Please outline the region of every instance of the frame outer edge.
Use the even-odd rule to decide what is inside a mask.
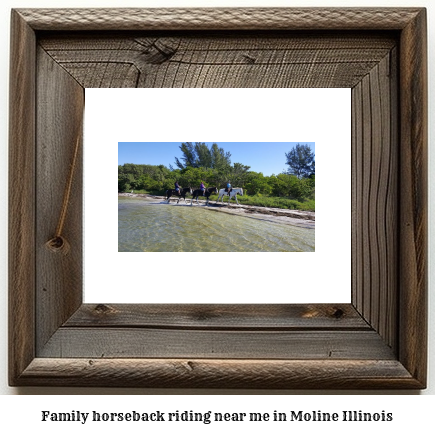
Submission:
[[[34,30],[47,30],[55,28],[59,30],[209,30],[281,30],[313,29],[322,30],[339,29],[343,30],[354,29],[403,29],[410,20],[419,13],[420,8],[342,8],[338,7],[324,8],[285,8],[151,8],[147,9],[131,8],[106,8],[94,9],[90,8],[56,9],[16,9]]]
[[[115,16],[121,10],[112,10],[110,23],[92,22],[81,17],[77,21],[65,15],[59,20],[52,14],[73,11],[69,10],[12,10],[12,26],[10,89],[10,158],[9,162],[11,186],[9,200],[10,214],[20,219],[9,219],[9,380],[11,385],[23,384],[35,372],[32,367],[36,363],[34,335],[35,331],[35,205],[34,201],[35,185],[35,35],[33,30],[134,30],[159,28],[163,30],[180,29],[214,29],[209,20],[196,25],[192,21],[180,24],[181,20],[163,26],[171,17],[166,15],[152,25],[142,18],[129,17],[131,25],[120,25]],[[400,337],[399,358],[412,377],[401,374],[398,382],[411,382],[416,389],[426,384],[426,365],[427,343],[427,203],[427,71],[426,10],[422,8],[398,10],[404,14],[394,25],[393,9],[367,9],[367,13],[374,17],[376,11],[389,17],[385,20],[365,22],[363,16],[357,23],[347,26],[337,19],[318,25],[314,19],[315,7],[305,23],[298,27],[289,23],[282,24],[273,20],[265,25],[261,24],[261,9],[255,17],[249,16],[238,26],[228,18],[222,26],[215,29],[245,28],[258,29],[353,29],[403,29],[401,36],[401,65],[407,64],[409,70],[404,71],[400,78],[401,100],[401,154],[410,164],[403,168],[406,175],[401,178],[402,197],[400,223],[400,245],[408,248],[400,250],[400,276],[402,283],[400,294]],[[91,19],[104,19],[98,10],[83,9],[85,15],[93,15]],[[44,21],[40,16],[28,16],[28,11],[49,12]],[[79,372],[81,367],[75,366],[72,371]],[[17,177],[21,181],[16,187],[14,182]],[[417,126],[413,122],[416,118],[421,121]],[[43,363],[55,363],[52,358]],[[196,10],[203,14],[207,10]],[[239,17],[243,11],[238,9]],[[57,376],[54,369],[52,375]]]
[[[426,9],[422,9],[419,14],[402,32],[400,44],[400,83],[401,135],[400,144],[401,148],[400,205],[400,249],[399,280],[400,284],[399,359],[414,377],[425,387],[427,379],[427,305],[428,301],[427,246],[428,219],[427,208],[428,179],[427,174],[428,158],[427,154],[428,138],[428,128],[427,117],[428,113],[427,52],[427,32]]]
[[[35,104],[36,85],[35,80],[36,39],[33,31],[23,19],[13,10],[11,16],[10,90],[9,101],[10,109],[9,132],[9,223],[9,320],[9,381],[12,386],[35,356],[35,344],[34,340],[35,330],[35,206],[35,121],[36,117]]]
[[[26,385],[78,386],[123,387],[196,388],[259,389],[304,389],[308,390],[321,388],[354,389],[357,385],[363,389],[399,389],[404,388],[417,389],[421,386],[398,361],[368,360],[276,360],[267,361],[252,359],[247,360],[175,359],[54,359],[36,358],[26,370],[23,375]]]

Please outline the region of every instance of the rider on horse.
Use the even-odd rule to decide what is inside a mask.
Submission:
[[[205,191],[206,189],[203,181],[201,181],[200,189],[203,196],[205,196]]]
[[[225,193],[226,191],[229,195],[232,190],[232,187],[230,181],[228,181],[226,186],[225,191]]]
[[[177,180],[175,183],[175,190],[177,195],[181,195],[181,188]]]

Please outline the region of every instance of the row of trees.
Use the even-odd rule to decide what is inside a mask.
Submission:
[[[174,183],[178,180],[180,185],[198,188],[202,180],[208,186],[224,187],[229,178],[233,186],[242,187],[248,195],[260,195],[282,197],[286,197],[300,201],[308,199],[314,199],[315,189],[314,156],[308,145],[298,145],[286,154],[289,172],[276,175],[265,176],[260,172],[251,171],[249,166],[239,163],[231,163],[231,154],[215,144],[209,147],[203,143],[188,143],[181,143],[182,158],[175,158],[176,168],[162,165],[126,164],[118,167],[118,191],[144,190],[156,194],[163,194],[168,189],[174,188]]]

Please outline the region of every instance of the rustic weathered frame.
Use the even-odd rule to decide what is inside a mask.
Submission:
[[[9,352],[9,381],[12,386],[32,385],[140,387],[176,387],[300,389],[392,389],[417,389],[426,387],[427,283],[427,127],[426,10],[421,8],[354,9],[350,8],[267,9],[25,9],[12,11],[10,95]],[[353,135],[352,200],[352,304],[344,305],[86,305],[82,303],[81,167],[78,163],[67,201],[69,207],[62,237],[48,249],[46,243],[53,235],[64,198],[77,141],[81,143],[84,91],[79,79],[40,40],[73,37],[93,33],[95,39],[111,31],[119,38],[134,32],[153,31],[185,35],[192,33],[201,39],[202,32],[243,31],[267,36],[271,32],[315,32],[324,31],[331,35],[380,33],[397,41],[387,57],[373,66],[352,88]],[[158,56],[168,57],[165,46],[156,47]],[[255,63],[253,56],[245,55],[246,63]],[[314,86],[322,81],[313,74]]]

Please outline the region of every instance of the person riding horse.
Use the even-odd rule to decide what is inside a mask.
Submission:
[[[201,181],[201,187],[193,191],[192,196],[191,204],[192,206],[195,199],[198,205],[198,197],[203,195],[206,199],[206,206],[208,206],[209,200],[211,195],[216,193],[217,195],[218,191],[217,187],[211,187],[205,188],[203,181],[202,183]]]
[[[230,181],[228,181],[226,186],[225,191],[225,193],[226,191],[229,195],[232,190],[232,187]]]
[[[186,194],[188,194],[192,195],[193,192],[191,187],[186,187],[182,188],[182,187],[178,185],[179,190],[174,189],[170,189],[166,190],[166,200],[169,204],[170,198],[174,195],[178,197],[177,205],[179,203],[182,198],[183,198],[186,203]],[[179,183],[177,182],[174,184],[176,185]]]
[[[180,196],[181,194],[181,188],[177,180],[175,183],[175,190],[177,195]]]

